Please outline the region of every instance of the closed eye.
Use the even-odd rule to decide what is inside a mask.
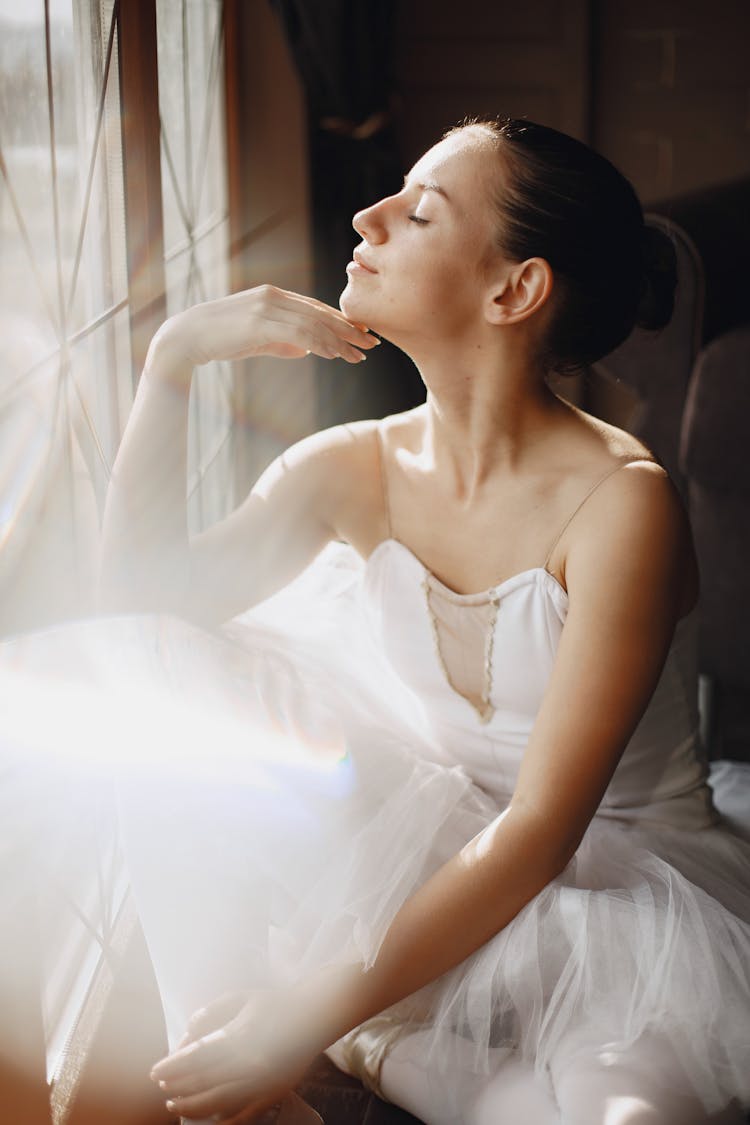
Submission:
[[[415,215],[408,215],[408,219],[418,224],[425,225],[430,221],[423,218],[419,217]]]

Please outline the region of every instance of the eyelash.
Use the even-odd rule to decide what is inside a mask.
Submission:
[[[430,221],[414,215],[408,215],[408,219],[418,224],[425,225]]]

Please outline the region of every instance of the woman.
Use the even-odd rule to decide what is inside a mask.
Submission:
[[[153,1070],[173,1112],[242,1121],[289,1090],[320,1050],[429,1123],[516,1120],[571,1123],[732,1121],[750,1097],[746,1067],[750,909],[746,847],[716,823],[696,740],[693,669],[697,572],[687,520],[668,476],[641,442],[559,400],[544,381],[549,371],[573,371],[614,349],[636,323],[658,328],[671,314],[675,267],[669,244],[647,229],[633,189],[608,162],[575,140],[532,122],[472,123],[450,132],[414,165],[401,191],[354,216],[358,244],[338,309],[267,286],[193,308],[167,321],[153,343],[113,476],[105,527],[104,595],[115,608],[168,610],[214,627],[283,589],[335,539],[364,559],[341,603],[320,560],[307,574],[327,607],[319,633],[295,614],[309,597],[280,594],[232,636],[247,657],[244,685],[269,676],[255,713],[283,711],[308,746],[320,724],[338,722],[353,779],[345,795],[303,763],[279,766],[261,801],[248,783],[234,806],[166,773],[153,801],[179,843],[158,876],[145,813],[122,801],[134,883],[167,1003],[184,1020],[190,1002],[207,1003],[233,980],[224,970],[252,952],[247,993],[210,1004],[195,1017],[180,1048]],[[302,441],[271,466],[231,517],[189,541],[185,513],[187,401],[192,369],[198,363],[255,355],[340,357],[360,364],[377,341],[376,331],[411,355],[427,387],[427,403],[400,416],[328,430]],[[213,894],[233,863],[266,891]],[[275,794],[314,815],[287,829],[268,808]],[[172,963],[179,944],[193,948],[179,972]]]

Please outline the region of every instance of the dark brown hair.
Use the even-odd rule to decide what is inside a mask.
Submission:
[[[676,259],[671,240],[661,231],[645,225],[641,205],[631,184],[610,161],[585,144],[557,130],[524,119],[500,118],[492,120],[472,119],[449,131],[448,136],[467,128],[483,130],[496,145],[503,162],[504,175],[494,200],[499,215],[497,250],[515,262],[538,256],[546,260],[555,275],[554,312],[544,344],[542,360],[546,369],[570,375],[608,354],[629,335],[635,325],[658,330],[672,318],[676,280]]]

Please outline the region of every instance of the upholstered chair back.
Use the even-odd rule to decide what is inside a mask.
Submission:
[[[671,239],[676,250],[678,278],[673,317],[665,328],[657,332],[636,328],[618,348],[595,365],[595,370],[606,378],[621,381],[638,394],[639,404],[628,428],[648,445],[666,468],[682,492],[685,486],[679,467],[679,444],[682,413],[691,372],[701,344],[704,302],[704,276],[700,255],[687,233],[675,223],[661,215],[647,213],[646,222],[663,230]]]
[[[750,323],[717,337],[704,348],[697,359],[686,399],[680,445],[680,466],[687,483],[689,511],[701,574],[701,594],[699,654],[701,671],[711,684],[712,739],[714,756],[750,757]]]

